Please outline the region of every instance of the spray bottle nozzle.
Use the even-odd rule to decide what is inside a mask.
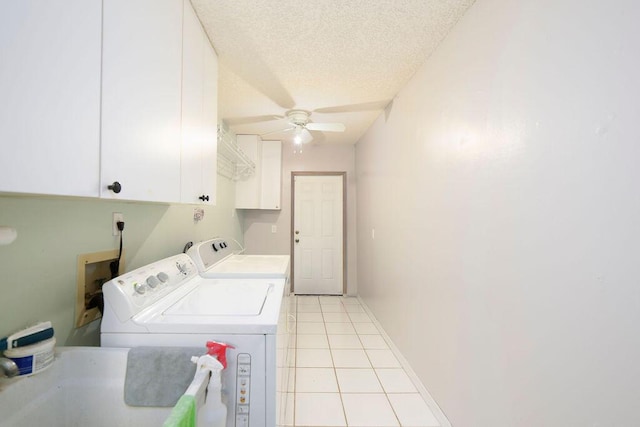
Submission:
[[[216,357],[221,364],[222,364],[223,368],[227,368],[226,352],[227,348],[235,349],[235,347],[229,344],[212,341],[208,341],[206,344],[207,348],[207,354]]]

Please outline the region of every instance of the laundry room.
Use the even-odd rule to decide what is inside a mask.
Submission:
[[[66,350],[158,346],[152,337],[135,336],[139,328],[171,335],[167,322],[195,328],[198,341],[210,335],[242,344],[229,350],[229,368],[221,376],[227,426],[622,426],[640,425],[635,398],[640,393],[639,282],[640,224],[638,119],[640,92],[640,4],[631,0],[603,1],[450,0],[225,2],[217,0],[7,0],[0,5],[0,333],[7,354],[0,358],[0,409],[9,386],[27,378],[8,378],[12,335],[45,324],[29,337],[55,335],[57,361],[73,359]],[[201,257],[220,267],[227,256],[287,256],[289,264],[263,286],[245,277],[206,276]],[[171,286],[192,292],[188,304],[164,307]],[[253,407],[246,402],[247,382],[262,388]],[[253,384],[248,367],[271,374]],[[208,292],[207,284],[228,279],[219,293]],[[193,340],[172,336],[177,347],[193,347]],[[82,278],[94,260],[98,263],[88,285]],[[94,317],[82,323],[81,298]],[[250,365],[254,347],[267,356]],[[103,309],[113,328],[101,330]],[[221,315],[234,315],[237,323],[227,326]],[[193,258],[198,244],[211,253]],[[267,338],[254,342],[245,329]],[[46,371],[30,377],[48,382]],[[14,416],[7,425],[24,425]]]

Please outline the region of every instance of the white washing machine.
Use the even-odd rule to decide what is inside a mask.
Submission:
[[[101,345],[105,347],[166,346],[201,346],[204,354],[206,341],[226,342],[236,348],[227,350],[228,367],[223,372],[223,399],[228,409],[227,427],[273,427],[277,424],[276,391],[276,340],[285,284],[285,278],[234,278],[206,279],[201,277],[193,260],[187,254],[179,254],[134,270],[108,282],[103,287],[105,305],[101,328]]]
[[[280,314],[278,332],[276,338],[276,412],[278,420],[285,420],[290,402],[287,398],[288,394],[293,392],[293,371],[295,367],[295,344],[292,338],[296,328],[296,306],[294,298],[289,298],[290,259],[289,255],[243,255],[239,243],[222,238],[216,238],[198,243],[189,248],[186,253],[191,257],[198,269],[201,277],[213,279],[230,278],[246,278],[270,280],[277,279],[285,280],[285,295]]]

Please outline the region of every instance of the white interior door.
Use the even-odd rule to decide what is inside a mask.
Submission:
[[[294,294],[334,295],[343,293],[344,281],[343,236],[343,175],[295,175],[294,180],[294,218],[293,222],[294,270]]]

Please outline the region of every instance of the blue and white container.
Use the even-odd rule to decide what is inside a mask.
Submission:
[[[12,359],[17,365],[19,369],[19,375],[24,376],[29,376],[41,372],[50,366],[54,360],[54,352],[56,341],[54,337],[35,344],[11,349],[5,351],[4,355],[8,358]]]

